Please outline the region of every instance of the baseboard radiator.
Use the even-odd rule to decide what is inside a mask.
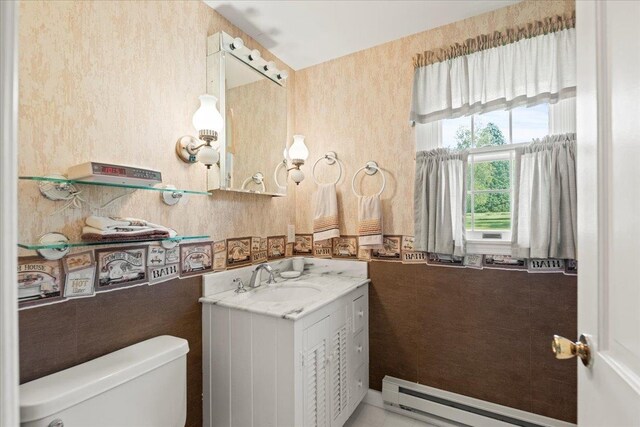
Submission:
[[[504,427],[520,426],[525,427],[568,427],[576,425],[570,423],[480,400],[388,376],[383,379],[382,397],[386,409],[442,426]]]

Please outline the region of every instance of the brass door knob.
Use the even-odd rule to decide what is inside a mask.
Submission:
[[[569,359],[578,356],[585,366],[590,366],[592,361],[589,343],[585,335],[584,334],[580,336],[579,341],[575,343],[568,339],[557,335],[554,335],[552,342],[552,351],[557,359]]]

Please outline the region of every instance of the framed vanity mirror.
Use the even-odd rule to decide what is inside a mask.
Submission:
[[[258,50],[251,50],[244,46],[241,39],[233,38],[223,31],[209,37],[207,63],[207,92],[217,97],[225,125],[218,137],[219,164],[212,166],[208,173],[208,189],[280,196],[286,195],[287,173],[283,155],[287,139],[287,105],[286,72],[277,69],[275,64],[264,60]]]

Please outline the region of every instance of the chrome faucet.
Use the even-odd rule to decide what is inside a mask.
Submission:
[[[260,273],[262,269],[266,270],[269,274],[269,278],[266,283],[268,284],[272,284],[276,283],[274,277],[273,270],[268,264],[264,263],[258,265],[254,270],[251,277],[249,284],[250,287],[253,288],[260,286]]]

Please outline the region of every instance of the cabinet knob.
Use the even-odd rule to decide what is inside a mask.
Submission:
[[[357,313],[359,317],[363,317],[364,316],[364,312],[363,310],[359,310],[361,311],[357,311],[359,312]]]
[[[362,380],[359,380],[358,383],[358,387],[361,388],[362,388],[363,382],[362,384]]]
[[[363,348],[361,345],[357,347],[357,351],[358,353],[362,352]]]

